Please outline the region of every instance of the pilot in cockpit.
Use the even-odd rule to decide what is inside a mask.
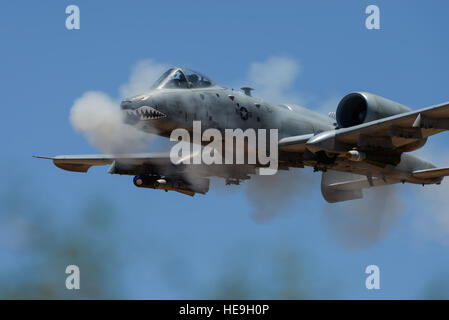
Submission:
[[[188,83],[186,78],[184,74],[179,70],[178,70],[165,85],[166,88],[188,88]]]
[[[192,70],[187,69],[183,70],[179,68],[171,68],[164,73],[154,84],[152,88],[203,88],[212,86],[214,84],[208,78]]]
[[[191,73],[193,74],[191,74],[187,76],[188,78],[189,83],[190,87],[196,88],[197,86],[198,88],[198,83],[199,79],[198,75]]]

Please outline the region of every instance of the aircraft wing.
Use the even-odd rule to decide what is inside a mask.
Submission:
[[[335,140],[343,144],[352,145],[358,145],[364,137],[388,137],[392,139],[392,143],[394,147],[399,147],[408,144],[411,140],[424,139],[430,136],[449,129],[449,102],[448,102],[414,111],[400,114],[358,125],[346,128],[339,129],[335,131]]]
[[[414,111],[407,112],[377,120],[354,126],[327,131],[313,135],[309,134],[287,137],[285,137],[279,140],[279,146],[280,150],[288,152],[304,152],[306,148],[310,148],[314,145],[324,146],[324,151],[341,151],[345,152],[357,146],[372,145],[389,149],[397,149],[401,147],[420,140],[449,129],[449,102],[448,102]]]
[[[143,165],[146,163],[155,165],[160,164],[158,165],[166,164],[167,160],[169,161],[169,153],[140,153],[138,154],[119,154],[115,155],[109,154],[79,155],[64,155],[53,157],[33,156],[37,158],[53,160],[53,163],[58,167],[64,170],[78,172],[87,172],[91,166],[99,166],[111,164],[117,162],[129,167],[130,166]]]
[[[279,148],[283,151],[290,152],[299,152],[301,153],[305,151],[307,141],[315,135],[313,134],[304,134],[306,135],[301,135],[282,138],[278,143]]]
[[[249,179],[248,174],[256,174],[256,169],[255,165],[225,165],[211,164],[213,165],[173,163],[170,158],[169,151],[162,153],[146,153],[124,154],[104,154],[82,155],[62,155],[54,157],[33,156],[37,158],[53,160],[54,165],[64,170],[76,172],[86,172],[93,166],[97,166],[110,165],[109,173],[114,174],[134,175],[149,174],[172,175],[182,175],[187,174],[202,177],[209,177],[213,176],[222,178]]]

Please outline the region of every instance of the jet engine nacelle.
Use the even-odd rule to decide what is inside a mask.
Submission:
[[[376,95],[371,93],[363,92],[355,92],[347,95],[342,99],[338,105],[336,112],[336,117],[337,123],[340,128],[345,128],[376,120],[394,115],[411,111],[411,109],[404,105]]]
[[[188,181],[180,177],[163,177],[159,175],[138,175],[134,177],[133,182],[135,186],[145,188],[159,189],[168,191],[169,190],[179,192],[188,195],[192,196],[196,193],[200,193],[204,194],[208,192],[209,188],[209,179],[205,178],[193,178]]]

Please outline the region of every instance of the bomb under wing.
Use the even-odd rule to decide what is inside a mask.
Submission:
[[[195,178],[188,181],[181,177],[163,177],[159,175],[138,175],[133,178],[133,182],[136,187],[145,188],[158,189],[168,191],[174,191],[188,195],[192,196],[196,193],[206,194],[209,190],[209,179],[201,178]]]

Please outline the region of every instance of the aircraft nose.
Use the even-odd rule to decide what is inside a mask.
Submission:
[[[138,123],[139,121],[139,115],[138,115],[132,110],[136,109],[134,104],[131,100],[125,99],[120,103],[120,107],[122,111],[123,115],[123,119],[126,124],[134,125]]]
[[[120,108],[123,109],[132,109],[133,107],[132,101],[130,100],[123,100],[120,105]]]
[[[149,99],[149,96],[139,96],[137,97],[123,100],[120,105],[122,111],[124,116],[125,123],[132,124],[136,124],[141,121],[159,120],[168,116],[159,109],[155,104],[154,98]]]

